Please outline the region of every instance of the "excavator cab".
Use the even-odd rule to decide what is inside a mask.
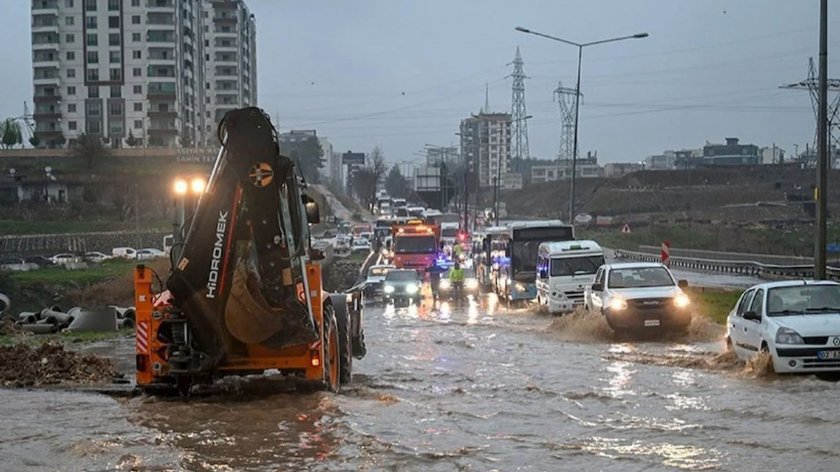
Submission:
[[[219,124],[220,150],[208,183],[200,197],[186,228],[180,228],[183,244],[173,259],[171,271],[164,287],[154,292],[152,281],[158,276],[142,264],[135,269],[135,302],[137,309],[137,385],[144,390],[176,388],[184,392],[197,383],[205,383],[223,375],[260,373],[271,368],[337,392],[342,382],[350,382],[352,357],[365,355],[360,309],[349,307],[347,294],[329,294],[323,291],[319,255],[310,245],[309,225],[320,222],[318,203],[305,193],[307,186],[290,158],[280,154],[277,134],[267,115],[257,107],[229,111]]]

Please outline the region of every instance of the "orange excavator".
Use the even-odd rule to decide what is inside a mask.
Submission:
[[[317,203],[305,193],[306,184],[291,159],[280,154],[276,130],[262,109],[246,108],[228,112],[217,127],[221,148],[209,179],[190,217],[178,228],[170,258],[173,267],[164,285],[152,268],[139,264],[134,271],[136,318],[136,381],[139,388],[150,392],[175,390],[187,395],[193,386],[210,383],[222,376],[259,374],[272,369],[297,379],[298,385],[335,391],[351,380],[352,359],[365,356],[361,301],[358,294],[329,294],[322,289],[321,254],[310,246],[309,225],[320,222]]]

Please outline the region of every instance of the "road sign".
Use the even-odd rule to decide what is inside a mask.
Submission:
[[[826,252],[831,253],[840,253],[840,243],[836,242],[832,243],[830,243],[826,245]]]
[[[662,242],[660,255],[661,259],[661,263],[666,266],[670,266],[670,256],[671,244],[669,240],[665,240]]]
[[[627,234],[627,233],[631,233],[631,230],[629,224],[625,224],[622,229],[621,232]]]

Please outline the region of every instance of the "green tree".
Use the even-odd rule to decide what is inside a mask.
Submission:
[[[385,179],[384,185],[386,190],[391,197],[400,198],[406,198],[408,191],[408,182],[401,172],[398,165],[395,164],[391,169]]]
[[[134,147],[140,144],[140,140],[137,138],[133,136],[133,134],[132,130],[129,130],[129,134],[127,138],[126,139],[126,144],[130,147]]]
[[[12,148],[13,146],[22,144],[22,134],[20,126],[14,118],[6,118],[0,125],[0,143],[2,143],[3,147],[7,149]]]
[[[283,144],[282,152],[294,160],[307,182],[316,183],[320,183],[320,169],[324,167],[325,161],[323,157],[324,152],[317,138],[311,136],[302,140]]]
[[[372,167],[362,167],[364,168],[357,169],[353,175],[351,181],[352,188],[358,199],[368,207],[374,202],[376,191],[377,177]]]
[[[97,135],[90,135],[83,133],[78,136],[74,145],[71,149],[71,155],[77,159],[86,161],[88,169],[93,169],[95,165],[99,165],[110,156],[110,152],[107,148],[103,146],[102,139]]]

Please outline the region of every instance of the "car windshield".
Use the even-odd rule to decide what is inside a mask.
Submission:
[[[394,247],[394,251],[397,253],[432,253],[436,251],[435,237],[430,235],[431,236],[409,236],[399,237],[395,240]]]
[[[663,267],[642,267],[638,268],[630,268],[614,269],[610,271],[609,278],[609,288],[638,288],[651,287],[674,286],[675,284],[667,269]]]
[[[444,237],[449,238],[453,238],[457,236],[458,230],[458,228],[443,228],[441,233],[443,238]]]
[[[391,282],[398,282],[417,281],[419,277],[415,271],[409,270],[398,270],[394,271],[389,271],[386,276],[386,281]]]
[[[572,258],[551,259],[550,276],[587,275],[594,274],[600,266],[604,264],[605,260],[603,255],[579,257]]]
[[[767,307],[768,316],[802,315],[840,312],[840,285],[808,285],[806,286],[792,286],[772,288],[768,290]]]

